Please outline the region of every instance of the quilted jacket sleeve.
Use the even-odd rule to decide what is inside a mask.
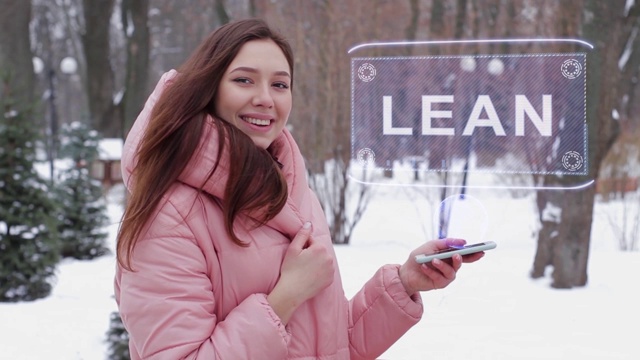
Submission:
[[[386,265],[378,270],[375,274],[351,300],[349,305],[349,331],[351,359],[373,359],[378,357],[394,343],[408,330],[420,320],[423,312],[422,301],[418,293],[412,297],[407,294],[399,277],[399,265]]]
[[[124,324],[129,334],[132,359],[285,359],[290,335],[268,303],[264,294],[253,294],[244,300],[221,321],[215,315],[216,303],[209,271],[218,268],[216,257],[212,256],[206,258],[176,209],[167,202],[154,220],[154,224],[160,224],[147,233],[138,243],[132,256],[133,272],[118,268],[116,279],[116,297]]]

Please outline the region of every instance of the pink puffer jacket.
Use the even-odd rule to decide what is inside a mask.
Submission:
[[[298,308],[286,326],[282,324],[265,298],[278,282],[280,268],[287,246],[306,220],[313,222],[313,237],[333,250],[326,220],[318,200],[308,186],[303,159],[295,142],[286,129],[277,140],[280,144],[277,157],[282,164],[289,188],[289,197],[283,210],[264,226],[251,230],[248,222],[241,218],[236,221],[235,230],[238,237],[250,243],[250,247],[241,247],[232,242],[224,230],[222,211],[216,198],[221,198],[226,183],[228,164],[223,161],[203,189],[214,197],[199,196],[197,189],[215,163],[217,151],[216,132],[209,121],[202,136],[202,150],[193,157],[177,183],[171,187],[136,247],[132,257],[133,273],[118,267],[115,280],[115,293],[121,316],[130,336],[131,359],[266,359],[373,359],[380,355],[421,318],[423,308],[420,297],[409,298],[398,277],[398,264],[381,267],[350,301],[345,298],[339,272],[336,268],[334,283]],[[135,151],[148,122],[151,110],[163,90],[177,73],[173,70],[163,76],[141,112],[126,141],[123,156],[123,173],[127,184],[135,164]]]

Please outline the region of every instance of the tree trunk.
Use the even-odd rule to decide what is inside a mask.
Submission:
[[[82,40],[87,68],[87,86],[91,127],[100,132],[103,137],[119,137],[122,133],[122,122],[114,118],[115,107],[113,102],[114,90],[114,73],[110,61],[110,43],[109,38],[110,20],[114,5],[114,0],[102,0],[88,1],[84,0],[83,4],[85,28]]]
[[[29,32],[29,26],[32,10],[31,1],[0,0],[0,45],[0,76],[9,76],[12,98],[16,103],[15,109],[24,109],[33,107],[35,83]],[[35,122],[32,117],[24,120]]]
[[[410,20],[405,30],[405,41],[415,41],[419,24],[420,14],[421,13],[419,4],[420,5],[418,0],[409,0],[410,14]],[[410,51],[408,55],[411,55]]]
[[[567,186],[590,179],[597,179],[601,162],[619,134],[619,125],[612,117],[612,111],[620,105],[621,89],[627,84],[621,80],[621,72],[618,68],[618,61],[632,27],[628,24],[635,24],[638,16],[638,11],[633,11],[627,16],[623,16],[624,0],[606,3],[595,0],[588,0],[584,10],[585,18],[582,24],[584,38],[596,47],[587,57],[587,116],[589,153],[588,158],[588,178],[546,176],[545,185]],[[594,203],[595,186],[580,190],[551,191],[545,190],[538,191],[538,203],[542,227],[538,235],[538,249],[531,274],[534,278],[543,276],[546,266],[551,265],[553,269],[553,281],[551,286],[555,288],[569,288],[577,286],[585,286],[587,282],[587,269]],[[562,16],[570,16],[583,10],[577,6],[571,11],[563,11]],[[563,27],[569,27],[561,21]]]
[[[225,24],[229,22],[231,20],[229,15],[224,4],[224,0],[215,0],[215,5],[216,13],[220,22],[220,24]]]
[[[147,85],[149,74],[150,44],[150,33],[148,23],[149,0],[124,0],[122,3],[122,16],[123,26],[127,43],[127,71],[125,81],[125,92],[122,105],[121,103],[123,118],[123,132],[122,137],[125,138],[133,123],[144,105],[147,93]],[[131,25],[133,31],[127,31]],[[128,24],[130,20],[133,24]]]
[[[455,22],[454,39],[460,39],[464,37],[465,30],[466,26],[465,25],[467,21],[467,0],[456,0],[456,11]]]
[[[258,16],[258,12],[256,2],[255,0],[249,0],[249,6],[248,4],[249,10],[249,16],[252,17],[256,17]]]

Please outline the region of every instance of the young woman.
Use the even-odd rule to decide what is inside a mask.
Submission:
[[[423,310],[419,292],[445,287],[453,280],[464,259],[457,255],[451,262],[435,261],[432,267],[418,265],[413,258],[417,253],[432,253],[453,244],[464,244],[462,240],[434,240],[413,251],[404,265],[383,265],[350,301],[345,298],[326,220],[318,200],[307,185],[303,157],[285,125],[292,107],[293,57],[289,44],[260,20],[252,19],[227,24],[214,31],[182,66],[163,75],[127,137],[123,157],[123,171],[130,195],[118,236],[115,293],[124,325],[129,333],[131,359],[375,359],[421,318]],[[477,261],[482,253],[464,257],[465,262]]]

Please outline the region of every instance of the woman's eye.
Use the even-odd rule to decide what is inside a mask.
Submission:
[[[272,85],[280,89],[289,89],[289,85],[283,82],[279,82]]]
[[[245,84],[250,84],[251,82],[251,80],[247,78],[237,78],[232,80],[235,82]]]

